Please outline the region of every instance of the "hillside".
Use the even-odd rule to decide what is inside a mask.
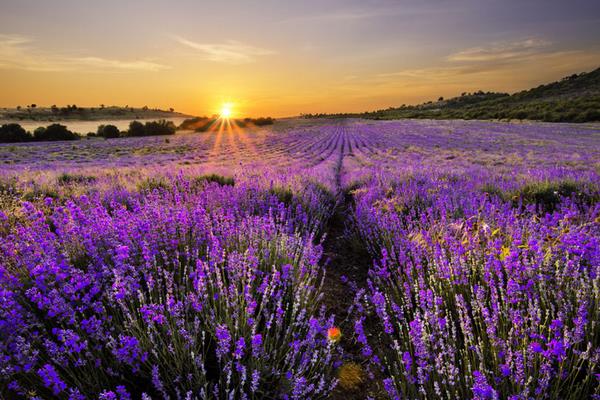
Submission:
[[[154,109],[146,107],[137,108],[126,106],[125,107],[117,106],[81,107],[74,105],[68,105],[63,107],[59,107],[54,105],[50,107],[40,107],[34,104],[23,107],[11,108],[6,108],[0,109],[0,119],[13,120],[54,121],[76,120],[91,121],[99,120],[142,119],[160,119],[176,117],[185,117],[188,115],[176,112],[172,109],[168,110]]]
[[[437,101],[432,101],[418,105],[412,105],[355,114],[332,114],[307,115],[307,117],[359,117],[371,119],[393,119],[412,118],[435,119],[505,119],[536,120],[550,122],[581,122],[600,121],[600,68],[590,72],[577,74],[566,77],[561,80],[512,94],[479,91],[474,93],[464,93],[460,96],[449,99],[441,98]]]

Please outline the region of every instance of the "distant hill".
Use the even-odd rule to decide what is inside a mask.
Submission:
[[[411,118],[434,119],[505,119],[536,120],[550,122],[581,122],[600,121],[600,68],[590,72],[572,75],[555,82],[547,84],[512,94],[488,92],[463,93],[461,96],[448,99],[443,98],[418,105],[406,105],[396,108],[390,108],[371,112],[351,114],[331,114],[307,115],[307,117],[358,117],[372,119],[394,119]]]
[[[148,119],[160,119],[178,117],[187,117],[188,115],[176,112],[172,109],[168,110],[154,109],[146,107],[137,108],[125,106],[126,107],[116,106],[80,107],[75,105],[43,107],[39,107],[35,104],[31,104],[23,107],[11,108],[0,108],[0,120],[24,120],[47,121],[84,120],[95,121],[93,120]]]

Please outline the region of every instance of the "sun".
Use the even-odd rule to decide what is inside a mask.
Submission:
[[[224,119],[229,119],[232,115],[232,106],[230,103],[226,103],[222,105],[220,113],[220,117]]]

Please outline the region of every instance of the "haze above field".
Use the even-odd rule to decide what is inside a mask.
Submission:
[[[85,107],[112,104],[168,109],[196,115],[218,113],[223,103],[232,102],[236,114],[281,116],[308,113],[358,112],[415,103],[477,91],[516,92],[575,73],[592,70],[600,65],[600,3],[592,0],[560,1],[556,0],[504,1],[324,1],[284,2],[272,0],[257,2],[233,1],[216,2],[114,1],[99,2],[4,0],[0,8],[0,107],[77,104]]]

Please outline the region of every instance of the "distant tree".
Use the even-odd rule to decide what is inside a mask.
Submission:
[[[20,111],[22,107],[19,105],[15,108]]]
[[[262,117],[261,117],[254,120],[253,121],[254,124],[258,126],[272,125],[274,122],[273,118],[269,117],[264,118]]]
[[[51,109],[52,113],[58,113],[59,110],[57,106],[55,104],[51,106]]]
[[[440,102],[444,101],[444,97],[442,96],[441,95],[438,99],[438,102]]]
[[[34,140],[41,141],[49,141],[72,140],[76,140],[80,138],[78,134],[71,132],[73,131],[68,130],[66,126],[59,124],[52,124],[45,128],[42,127],[38,128],[34,131]]]
[[[19,125],[20,124],[13,123],[1,125],[0,128],[0,143],[9,143],[26,142],[32,140],[32,135]]]
[[[102,125],[98,126],[97,132],[96,136],[107,138],[105,139],[117,138],[120,136],[120,132],[118,128],[114,125],[107,124],[109,125]]]
[[[127,136],[137,137],[144,136],[167,135],[171,135],[175,134],[177,128],[172,121],[162,120],[157,121],[148,121],[145,125],[138,121],[132,121],[129,126],[129,130],[127,132]]]
[[[44,127],[40,126],[34,130],[33,135],[34,140],[38,141],[39,140],[43,140],[42,138],[44,137],[46,129],[46,127]]]
[[[37,106],[37,104],[33,103],[32,103],[30,107],[33,109],[35,109]]]
[[[148,106],[144,106],[142,109],[145,111],[149,110],[148,109]]]
[[[104,104],[100,104],[100,108],[103,109],[105,108],[105,105]]]
[[[160,135],[170,135],[175,134],[176,130],[175,124],[171,121],[163,120],[153,121],[146,122],[145,127],[145,134],[149,136]]]
[[[172,108],[169,108],[169,110],[172,114],[174,112],[174,108],[170,107]]]
[[[211,123],[215,120],[209,120],[209,118],[207,117],[195,117],[187,119],[186,119],[179,125],[178,129],[183,130],[193,130],[208,123]]]
[[[146,131],[145,127],[141,122],[137,121],[132,121],[129,126],[129,128],[127,134],[129,136],[137,137],[146,135]]]

